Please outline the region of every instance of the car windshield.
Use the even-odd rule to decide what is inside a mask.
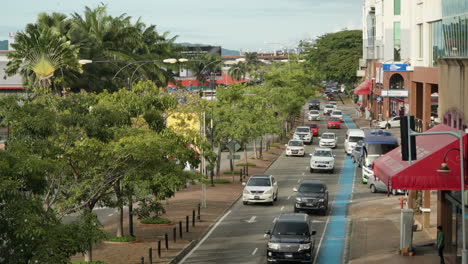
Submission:
[[[298,127],[300,128],[296,128],[296,132],[308,132],[311,130],[309,128],[305,127]]]
[[[349,142],[357,142],[364,139],[362,138],[364,137],[360,137],[353,136],[349,137]]]
[[[328,120],[332,121],[340,121],[340,119],[335,117],[333,117]]]
[[[326,107],[324,108],[334,108],[334,106],[330,104],[328,104],[324,106]]]
[[[320,184],[301,184],[298,190],[298,192],[313,193],[323,193],[324,191],[324,186]]]
[[[309,236],[309,229],[307,224],[305,223],[294,223],[282,222],[278,222],[275,226],[273,232],[274,235],[291,235],[295,236],[299,235],[303,236],[305,235]]]
[[[315,128],[318,126],[315,124],[305,124],[311,128]]]
[[[313,156],[324,157],[332,157],[332,153],[330,151],[324,150],[316,150],[313,155]]]
[[[332,115],[342,115],[342,112],[340,111],[333,111]]]
[[[335,138],[334,134],[322,134],[322,137],[320,138],[329,139],[334,139]]]
[[[252,178],[248,181],[247,186],[271,186],[269,178]]]
[[[382,155],[387,153],[397,147],[399,145],[393,144],[369,144],[366,146],[367,154],[370,155]]]
[[[319,114],[319,111],[315,110],[308,112],[311,114]]]
[[[303,146],[303,141],[289,141],[288,145],[291,146]]]

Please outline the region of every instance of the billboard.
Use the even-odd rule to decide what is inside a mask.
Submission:
[[[181,53],[186,55],[187,57],[191,56],[200,55],[204,54],[217,55],[221,56],[221,46],[209,46],[205,45],[203,46],[188,46],[187,45],[186,50],[182,51]]]

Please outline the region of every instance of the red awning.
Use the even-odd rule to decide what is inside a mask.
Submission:
[[[401,146],[384,155],[374,161],[374,175],[393,189],[434,190],[460,190],[460,152],[456,150],[450,151],[447,155],[447,163],[452,172],[448,173],[439,173],[437,171],[441,166],[445,153],[452,148],[459,148],[459,139],[451,135],[425,135],[423,136],[417,136],[416,142],[417,148],[417,160],[413,162],[412,166],[409,166],[408,161],[401,161]],[[436,132],[459,131],[445,125],[438,125],[426,132]],[[467,135],[464,133],[464,149],[466,150]],[[465,169],[465,178],[467,174]]]
[[[363,95],[367,95],[371,93],[372,84],[372,80],[364,80],[359,86],[355,88],[353,92],[354,94]]]

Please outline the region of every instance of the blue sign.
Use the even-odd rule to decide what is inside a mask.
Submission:
[[[382,67],[383,71],[407,71],[408,64],[383,64]]]
[[[380,96],[376,97],[376,99],[377,102],[382,102],[383,100],[384,99]]]

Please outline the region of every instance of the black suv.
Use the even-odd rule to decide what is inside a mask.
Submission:
[[[313,237],[317,232],[311,230],[311,225],[309,217],[307,214],[295,213],[288,213],[286,214],[281,214],[275,221],[272,231],[267,231],[266,234],[270,235],[267,247],[267,263],[277,263],[283,261],[291,261],[305,263],[312,263],[312,255],[315,245],[315,241]]]
[[[294,210],[296,213],[302,210],[313,211],[318,211],[325,215],[328,209],[328,193],[327,186],[318,180],[305,180],[301,182],[298,188],[294,188],[294,191],[297,192]]]
[[[317,99],[313,99],[308,102],[308,109],[311,110],[320,110],[320,101]]]

